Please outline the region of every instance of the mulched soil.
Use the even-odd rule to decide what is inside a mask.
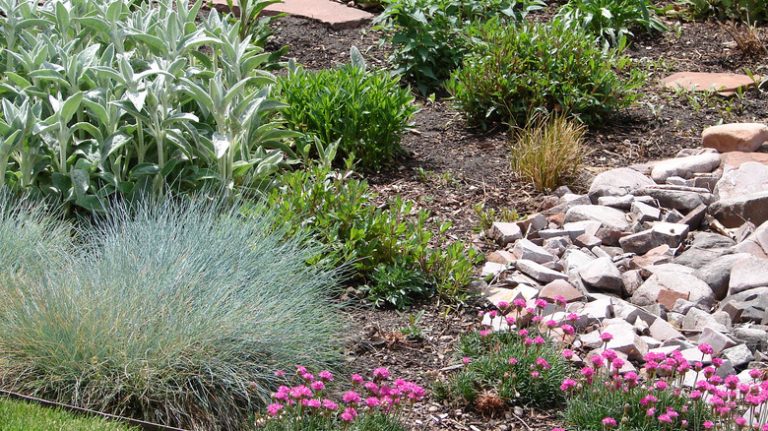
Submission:
[[[697,147],[703,128],[722,122],[768,122],[768,98],[754,89],[742,97],[724,98],[716,96],[679,94],[659,88],[658,79],[677,71],[728,72],[742,73],[746,68],[757,74],[768,75],[768,59],[765,55],[747,56],[728,46],[731,37],[716,23],[687,23],[669,22],[671,30],[664,35],[640,37],[627,52],[651,75],[638,104],[619,113],[588,133],[587,140],[593,151],[586,159],[584,177],[573,188],[582,188],[590,176],[604,169],[673,156],[682,148]],[[524,213],[536,210],[543,195],[510,172],[508,157],[508,137],[502,129],[483,132],[467,129],[461,114],[452,107],[449,100],[420,101],[421,110],[414,118],[414,132],[405,136],[402,144],[408,154],[398,165],[385,172],[366,177],[383,198],[400,195],[431,211],[436,218],[453,222],[452,236],[472,241],[479,220],[474,208],[478,203],[497,209],[512,208]],[[445,368],[458,363],[451,353],[458,336],[474,328],[480,306],[475,304],[450,313],[437,304],[422,304],[404,313],[367,309],[351,312],[350,318],[355,328],[348,341],[350,367],[360,371],[387,365],[394,373],[426,385],[451,373]],[[334,31],[320,24],[286,16],[275,24],[271,47],[290,45],[289,56],[311,69],[334,67],[348,61],[350,46],[356,46],[363,52],[370,67],[387,67],[388,47],[379,43],[381,34],[369,28]],[[428,399],[404,418],[412,430],[548,430],[557,424],[556,413],[525,409],[501,418],[484,418],[455,406],[445,406]],[[422,341],[409,341],[398,335],[399,329],[408,326],[409,317],[421,314],[418,325],[424,336]]]

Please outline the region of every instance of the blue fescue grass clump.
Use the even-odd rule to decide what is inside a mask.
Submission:
[[[141,431],[137,428],[131,427],[115,422],[111,422],[101,418],[89,417],[72,414],[61,410],[42,407],[29,403],[0,399],[0,431],[50,431],[55,430],[78,431]]]
[[[129,210],[120,206],[111,207],[106,218],[78,234],[79,246],[64,265],[50,266],[41,277],[15,277],[3,287],[17,292],[5,307],[0,307],[0,383],[4,387],[53,400],[170,425],[209,430],[241,428],[253,408],[263,405],[275,383],[274,370],[290,368],[298,363],[319,368],[330,367],[338,357],[338,314],[326,295],[336,281],[336,272],[308,266],[304,263],[319,251],[307,247],[301,238],[285,239],[285,233],[273,230],[272,216],[266,209],[246,220],[239,216],[239,208],[198,200],[147,205]]]

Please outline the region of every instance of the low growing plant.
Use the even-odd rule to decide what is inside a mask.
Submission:
[[[584,142],[586,127],[576,121],[561,115],[552,117],[546,116],[539,116],[530,120],[528,125],[524,128],[516,128],[513,132],[511,158],[511,165],[513,170],[534,185],[538,191],[552,190],[572,179],[579,173],[585,156],[590,152]]]
[[[427,95],[442,87],[443,83],[460,64],[467,51],[468,40],[464,29],[475,21],[498,17],[505,22],[514,22],[522,20],[529,12],[542,8],[545,4],[539,0],[386,0],[387,7],[376,20],[381,28],[391,33],[391,43],[395,46],[390,61],[398,67],[396,71],[410,80],[423,95]]]
[[[320,266],[307,266],[305,262],[319,252],[300,238],[287,236],[284,230],[275,230],[275,221],[269,210],[252,208],[249,219],[242,218],[239,208],[197,198],[190,201],[169,201],[130,208],[116,205],[94,227],[80,229],[78,253],[72,253],[64,265],[49,266],[41,276],[17,276],[0,286],[3,300],[0,311],[0,385],[4,388],[69,404],[185,428],[215,430],[240,428],[255,408],[265,405],[278,381],[272,371],[289,367],[299,361],[319,368],[333,366],[339,358],[338,312],[326,294],[336,286],[337,273]]]
[[[369,285],[368,293],[371,300],[378,305],[388,304],[403,307],[411,303],[415,297],[426,295],[434,291],[445,300],[460,301],[467,298],[466,287],[471,280],[478,257],[477,253],[460,242],[445,244],[439,240],[450,226],[446,222],[437,227],[430,225],[427,211],[415,209],[413,203],[397,199],[389,201],[386,206],[379,205],[376,196],[365,181],[355,178],[351,171],[336,171],[327,166],[312,166],[307,169],[283,174],[277,180],[277,185],[267,197],[267,205],[278,213],[277,223],[288,227],[289,233],[308,232],[314,242],[321,244],[325,248],[324,259],[333,265],[346,265],[352,270],[355,281]]]
[[[267,408],[266,416],[256,421],[267,431],[317,431],[334,430],[357,431],[406,431],[397,418],[405,406],[422,400],[425,395],[424,389],[415,383],[399,379],[392,379],[387,368],[377,368],[372,371],[372,378],[368,381],[358,374],[352,375],[345,391],[339,397],[340,390],[332,391],[333,386],[339,386],[334,380],[334,375],[328,371],[322,371],[316,376],[309,372],[305,367],[299,366],[292,386],[280,386],[272,396],[272,402]]]
[[[768,4],[763,0],[682,0],[681,3],[688,7],[692,16],[699,19],[712,17],[722,20],[734,20],[749,24],[752,23],[756,24],[768,22]]]
[[[561,20],[556,19],[550,23],[520,23],[513,29],[500,20],[492,20],[473,28],[474,41],[460,69],[453,73],[447,87],[454,97],[457,105],[467,116],[471,124],[485,126],[494,122],[503,122],[511,124],[525,124],[534,112],[541,111],[577,115],[588,124],[597,122],[616,109],[628,106],[638,97],[636,91],[644,82],[644,75],[638,68],[631,69],[631,58],[622,55],[623,46],[602,51],[585,30],[568,26]]]
[[[339,141],[337,159],[342,160],[353,154],[363,168],[369,170],[378,170],[386,166],[402,153],[400,143],[402,136],[409,128],[411,119],[417,109],[409,90],[400,87],[398,78],[385,71],[367,71],[358,51],[353,47],[355,62],[342,68],[317,71],[308,71],[298,66],[291,67],[287,76],[279,78],[279,92],[286,107],[283,111],[283,115],[292,129],[317,138],[326,145]]]
[[[583,27],[596,36],[606,45],[619,46],[622,39],[633,37],[635,31],[654,32],[663,32],[668,29],[661,20],[655,15],[654,6],[650,0],[571,0],[558,10],[558,15],[566,22],[572,25]]]

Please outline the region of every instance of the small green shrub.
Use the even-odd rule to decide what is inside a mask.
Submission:
[[[513,170],[534,185],[537,190],[552,190],[577,176],[581,169],[585,155],[589,155],[589,150],[583,141],[586,131],[585,126],[563,116],[541,116],[531,119],[526,127],[515,129],[512,140],[511,165]]]
[[[291,367],[298,361],[320,368],[332,366],[339,358],[338,312],[326,293],[336,285],[336,272],[305,265],[306,259],[319,253],[299,238],[286,239],[285,231],[275,231],[272,215],[264,209],[251,209],[251,218],[243,219],[239,209],[200,200],[185,202],[166,202],[155,205],[145,204],[131,210],[115,205],[95,227],[81,230],[79,251],[60,267],[49,267],[42,276],[16,277],[1,286],[0,291],[16,291],[0,309],[0,383],[5,388],[61,402],[180,427],[213,430],[240,428],[254,408],[265,404],[277,380],[272,371]]]
[[[51,431],[55,430],[78,431],[138,431],[138,429],[122,425],[116,422],[110,422],[100,418],[93,418],[78,416],[59,410],[45,408],[26,403],[7,400],[0,400],[0,431]]]
[[[278,223],[289,227],[289,234],[305,230],[312,234],[312,239],[326,248],[322,258],[333,265],[350,265],[355,280],[369,285],[368,293],[371,300],[378,305],[390,304],[399,307],[407,306],[416,297],[434,290],[444,299],[456,301],[466,299],[466,288],[474,274],[473,265],[478,259],[477,253],[460,242],[445,244],[437,240],[428,221],[428,212],[415,210],[413,203],[395,199],[380,207],[376,202],[376,196],[365,181],[354,178],[351,172],[335,172],[328,167],[314,166],[309,169],[282,174],[277,181],[277,187],[267,196],[267,205],[279,214]],[[439,238],[449,228],[447,223],[437,228]]]
[[[282,112],[290,128],[317,137],[326,145],[339,141],[338,157],[342,159],[354,154],[364,169],[379,170],[401,153],[400,141],[404,132],[408,129],[411,118],[417,110],[409,90],[399,86],[399,79],[384,71],[367,71],[361,64],[352,64],[341,68],[316,71],[308,71],[300,67],[293,67],[286,76],[279,79],[279,92],[286,107]]]
[[[436,396],[453,401],[484,413],[498,413],[496,410],[512,404],[532,404],[538,407],[547,407],[557,405],[563,401],[563,394],[559,387],[563,379],[569,374],[570,366],[562,356],[557,348],[548,341],[544,344],[527,346],[524,342],[525,337],[513,332],[502,332],[490,333],[484,331],[465,335],[460,340],[457,350],[459,358],[465,358],[465,367],[456,375],[443,382],[438,383],[435,389]]]
[[[691,13],[695,18],[707,18],[712,17],[723,20],[729,19],[739,21],[746,23],[763,23],[768,22],[768,3],[763,0],[682,0],[682,3],[688,6]]]
[[[654,31],[659,32],[666,31],[666,27],[663,23],[655,14],[654,7],[650,0],[571,0],[558,11],[563,20],[573,25],[585,27],[591,34],[597,35],[606,45],[618,46],[623,38],[628,38],[634,36],[633,32],[638,30],[648,32]]]
[[[643,84],[643,73],[636,68],[627,71],[632,60],[621,54],[621,47],[604,51],[595,44],[592,36],[582,29],[570,27],[558,19],[548,23],[522,23],[511,29],[501,20],[491,20],[473,28],[474,42],[460,69],[453,73],[447,85],[459,108],[467,114],[470,123],[484,126],[491,122],[498,121],[523,125],[534,111],[560,112],[577,115],[586,123],[595,123],[614,110],[630,105],[638,96],[636,90]],[[622,78],[620,72],[626,72],[626,77]]]
[[[528,13],[544,6],[542,1],[534,0],[386,0],[387,7],[377,20],[381,28],[391,32],[391,43],[395,46],[390,61],[398,66],[398,72],[414,83],[422,94],[426,95],[441,87],[452,71],[458,67],[467,49],[467,40],[464,30],[471,22],[500,16],[505,22],[522,20]]]

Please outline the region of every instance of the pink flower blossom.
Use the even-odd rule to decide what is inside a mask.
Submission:
[[[603,342],[607,342],[613,339],[613,335],[607,332],[603,332],[600,336],[600,338]],[[606,418],[609,419],[613,419],[611,418]]]
[[[510,357],[508,360],[508,363],[513,366],[518,364],[519,362],[519,360],[518,359],[514,357]]]
[[[334,376],[331,372],[327,370],[324,370],[318,373],[318,377],[324,381],[325,381],[329,382],[334,380]]]
[[[347,404],[355,404],[360,402],[361,401],[361,397],[360,396],[357,392],[353,391],[346,391],[342,396],[342,400]]]
[[[462,359],[462,363],[465,365],[469,365],[472,361],[473,360],[469,357],[463,357]]]
[[[325,386],[323,382],[318,380],[319,381],[313,381],[310,385],[311,389],[316,392],[319,391],[321,391],[325,389]]]
[[[611,417],[606,417],[601,421],[604,427],[609,428],[617,426],[617,420]]]
[[[323,398],[322,403],[323,408],[328,409],[326,410],[334,411],[338,409],[338,404],[333,401],[329,399],[324,399]]]
[[[272,403],[267,406],[267,413],[271,416],[277,416],[279,412],[283,409],[283,405],[282,405],[278,403]]]
[[[372,408],[379,406],[380,402],[378,398],[374,397],[368,397],[367,399],[366,397],[365,403],[367,407]]]
[[[714,427],[714,423],[712,421],[708,420],[706,421],[704,421],[703,426],[705,429],[710,429]]]
[[[279,378],[281,378],[285,376],[285,371],[281,370],[278,370],[274,372],[274,375]]]
[[[497,308],[503,311],[509,307],[509,303],[505,301],[500,301],[497,306]]]
[[[390,373],[388,369],[388,368],[381,367],[373,370],[373,375],[374,379],[387,379],[390,377]]]
[[[364,382],[364,378],[361,375],[357,374],[352,374],[351,379],[351,381],[355,384],[361,384]]]
[[[357,411],[353,408],[351,407],[347,407],[343,412],[340,417],[345,422],[351,422],[355,420],[356,419],[358,415]]]
[[[560,389],[564,392],[566,392],[575,387],[577,383],[576,381],[570,378],[565,378],[561,384]]]
[[[564,349],[562,352],[563,359],[564,358],[569,360],[573,357],[574,353],[573,350],[569,349]]]
[[[698,349],[701,353],[710,355],[713,354],[714,350],[712,346],[706,343],[703,343],[698,346]]]
[[[479,336],[484,338],[491,334],[491,330],[487,329],[483,329],[478,331]]]

